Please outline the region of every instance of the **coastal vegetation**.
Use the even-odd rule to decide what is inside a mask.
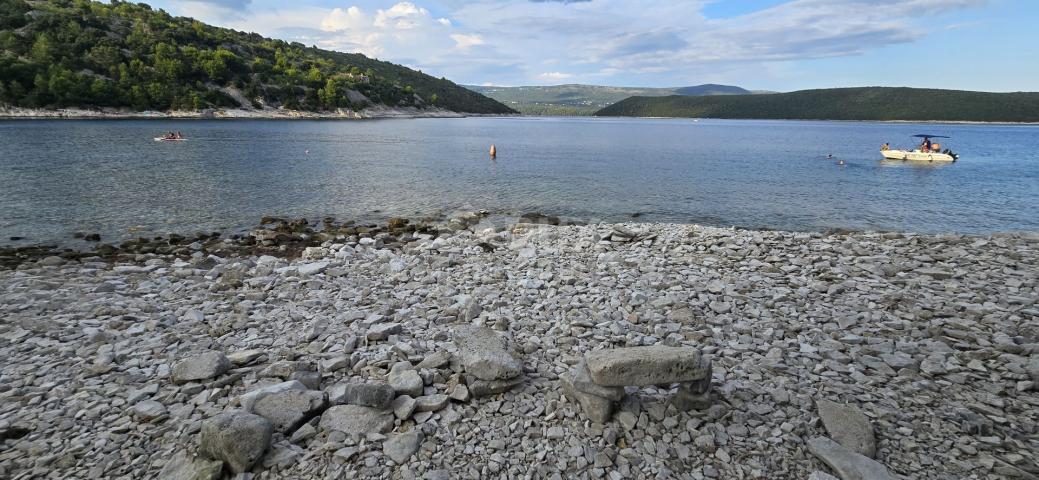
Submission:
[[[309,111],[328,111],[343,108],[359,109],[373,104],[394,107],[431,107],[470,113],[514,113],[510,108],[447,80],[359,54],[334,52],[204,24],[191,18],[175,17],[147,5],[114,0],[110,3],[82,0],[27,1],[0,0],[0,103],[27,108],[113,108],[137,110],[199,110],[209,108],[249,108],[278,107]]]
[[[1034,122],[1039,122],[1039,92],[995,93],[933,89],[878,87],[861,87],[808,90],[764,95],[632,97],[599,110],[596,116],[675,117],[745,119],[809,119],[832,120],[919,121]]]
[[[703,95],[735,95],[755,93],[739,87],[725,85],[707,84],[687,87],[657,88],[621,87],[574,84],[548,86],[524,86],[510,87],[465,85],[470,89],[497,100],[526,115],[576,116],[591,116],[602,108],[624,99],[634,96]]]

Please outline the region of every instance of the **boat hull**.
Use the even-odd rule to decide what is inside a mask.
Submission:
[[[931,152],[924,152],[917,150],[910,151],[900,150],[882,150],[881,154],[887,159],[913,161],[938,162],[953,162],[957,159],[951,155],[943,153]]]

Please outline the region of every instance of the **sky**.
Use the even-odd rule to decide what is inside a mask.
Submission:
[[[624,0],[419,0],[397,1],[346,0],[152,0],[149,5],[216,25],[345,52],[357,52],[467,84],[512,86],[575,83],[622,86],[669,87],[714,83],[737,85],[748,89],[781,91],[848,86],[902,86],[990,91],[1039,91],[1039,30],[1033,25],[1039,17],[1039,0]]]

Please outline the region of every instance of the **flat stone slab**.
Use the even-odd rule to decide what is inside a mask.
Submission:
[[[808,450],[831,468],[843,480],[898,480],[890,473],[885,466],[869,458],[855,452],[826,437],[816,437],[808,441]]]
[[[231,362],[223,353],[215,351],[207,351],[180,361],[174,367],[172,373],[172,379],[174,383],[185,383],[191,381],[199,381],[218,376],[222,374],[231,368]]]
[[[341,405],[332,407],[325,411],[320,420],[320,426],[324,429],[330,431],[339,431],[353,435],[362,435],[370,433],[385,433],[391,431],[394,425],[394,414],[378,409],[355,405]]]
[[[424,435],[421,431],[413,430],[408,432],[393,436],[383,443],[383,452],[393,460],[398,465],[406,463],[419,449],[424,439]]]
[[[711,374],[710,362],[703,359],[699,350],[691,347],[645,346],[594,351],[586,354],[585,358],[593,381],[599,386],[649,386],[663,384],[690,382],[700,380]]]
[[[395,397],[395,392],[390,384],[383,382],[369,381],[365,382],[353,382],[338,384],[329,388],[329,401],[333,404],[347,404],[365,406],[383,409],[389,406]]]
[[[307,390],[287,390],[282,392],[273,393],[261,396],[252,404],[252,412],[265,418],[273,424],[275,430],[282,433],[290,433],[296,430],[302,424],[322,411],[327,405],[327,394],[321,391]]]
[[[260,398],[266,395],[283,392],[291,390],[307,390],[307,387],[297,380],[290,381],[273,384],[260,387],[243,394],[239,398],[239,402],[243,410],[252,413],[255,402]]]
[[[459,357],[467,373],[481,380],[489,381],[506,380],[516,378],[522,374],[522,365],[512,355],[509,351],[506,339],[495,331],[487,327],[471,326],[462,326],[453,331],[453,340],[459,350]]]
[[[620,401],[625,395],[624,387],[607,387],[596,384],[592,379],[586,362],[582,359],[579,363],[573,370],[570,379],[574,388],[582,392],[615,401]]]
[[[818,412],[827,431],[833,440],[845,447],[865,456],[872,458],[876,455],[876,443],[872,426],[868,418],[859,409],[852,406],[844,405],[823,399],[816,400]]]

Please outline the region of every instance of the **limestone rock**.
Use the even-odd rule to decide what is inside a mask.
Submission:
[[[499,380],[493,381],[481,380],[471,376],[467,378],[467,386],[471,395],[477,398],[505,392],[522,383],[525,380],[521,377],[506,380]]]
[[[435,395],[422,396],[415,399],[416,403],[416,411],[421,412],[434,412],[443,409],[449,401],[448,395],[440,394],[433,394]]]
[[[167,409],[163,404],[152,400],[142,400],[134,405],[133,410],[134,416],[145,421],[151,421],[167,414]]]
[[[353,435],[363,435],[369,433],[385,433],[391,430],[394,424],[393,415],[381,410],[363,406],[353,405],[338,405],[330,408],[322,415],[319,426],[328,431],[338,431]]]
[[[702,379],[711,374],[710,362],[703,358],[698,349],[689,347],[645,346],[592,351],[585,356],[592,379],[597,384],[603,386],[648,386],[662,384],[688,382]]]
[[[835,471],[842,480],[898,480],[887,469],[884,465],[844,447],[830,439],[825,437],[818,437],[808,440],[808,450]]]
[[[261,416],[239,411],[232,411],[219,414],[203,422],[199,436],[199,452],[207,457],[226,462],[233,472],[238,473],[250,470],[263,456],[270,444],[274,426],[266,419]]]
[[[390,406],[397,418],[404,420],[410,417],[415,412],[417,405],[416,400],[410,396],[406,395],[402,395],[394,399]]]
[[[294,431],[302,424],[322,411],[327,406],[327,394],[321,391],[293,389],[275,393],[271,393],[260,396],[252,406],[252,412],[265,418],[272,423],[276,431],[283,433],[289,433]]]
[[[209,351],[185,359],[177,363],[174,367],[172,373],[172,379],[174,383],[183,383],[208,379],[222,374],[231,368],[231,362],[223,353],[215,351]]]
[[[215,460],[199,457],[194,457],[182,451],[176,454],[168,461],[160,472],[157,478],[161,480],[218,480],[221,475],[223,467],[223,462],[219,460]]]
[[[572,372],[571,380],[573,387],[580,391],[593,395],[615,401],[621,400],[625,395],[625,389],[621,386],[611,387],[598,385],[593,381],[589,370],[586,361],[582,359]]]
[[[413,430],[408,432],[392,436],[383,445],[383,452],[393,460],[396,464],[403,464],[409,460],[420,447],[424,437],[421,431]]]
[[[481,380],[489,381],[508,380],[520,376],[522,372],[522,365],[512,355],[509,351],[506,339],[490,328],[478,326],[464,326],[455,329],[453,333],[453,339],[459,350],[459,357],[467,373]]]
[[[243,410],[247,412],[252,412],[254,403],[262,396],[292,390],[307,390],[307,387],[298,381],[294,380],[268,385],[255,389],[243,394],[239,398],[239,403]]]
[[[393,391],[400,395],[420,396],[423,392],[424,382],[410,362],[398,362],[392,367],[387,379]]]
[[[575,388],[573,381],[573,372],[560,376],[560,385],[565,396],[578,402],[585,416],[594,422],[605,424],[610,421],[615,409],[615,402],[610,399],[583,392]]]
[[[827,431],[833,440],[845,447],[865,456],[872,458],[876,453],[876,443],[872,426],[868,418],[858,409],[852,406],[843,405],[824,399],[818,399],[816,403],[818,412]]]
[[[334,405],[347,404],[365,406],[383,409],[388,407],[396,395],[391,385],[384,382],[368,381],[370,382],[353,382],[338,384],[329,388],[329,400]]]

